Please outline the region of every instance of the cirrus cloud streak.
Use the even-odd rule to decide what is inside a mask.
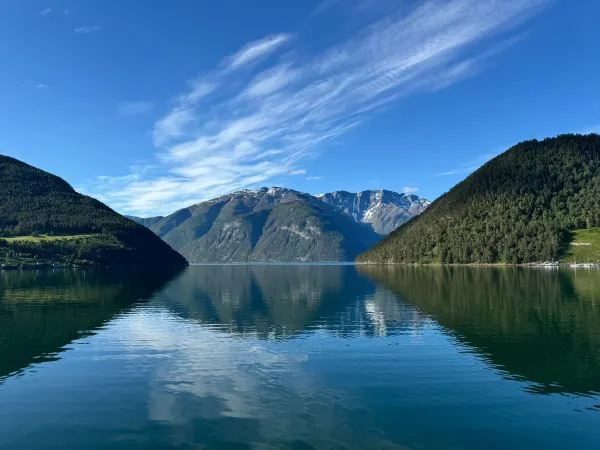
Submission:
[[[157,167],[115,182],[106,177],[85,188],[120,211],[143,215],[169,213],[178,208],[241,188],[252,187],[306,171],[300,166],[305,159],[316,155],[320,145],[338,137],[361,124],[370,115],[392,102],[420,91],[432,91],[446,87],[477,72],[495,52],[490,37],[514,28],[540,9],[544,0],[525,0],[480,2],[476,0],[429,1],[403,15],[385,17],[364,26],[362,30],[335,45],[312,54],[303,54],[301,36],[279,33],[245,45],[237,52],[223,59],[212,72],[206,73],[190,83],[188,89],[175,98],[172,109],[156,122],[154,127]],[[281,49],[293,45],[293,52],[281,53]],[[500,45],[511,40],[506,36]]]

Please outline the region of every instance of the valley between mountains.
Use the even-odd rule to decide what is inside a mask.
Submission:
[[[592,264],[600,264],[600,135],[561,135],[554,138],[521,142],[489,161],[432,203],[418,196],[383,190],[355,192],[337,191],[316,196],[281,187],[242,190],[184,208],[164,217],[124,217],[99,201],[76,192],[68,183],[56,176],[12,158],[0,155],[0,263],[2,268],[38,268],[42,266],[112,266],[181,267],[191,263],[302,262],[354,262],[383,264]]]

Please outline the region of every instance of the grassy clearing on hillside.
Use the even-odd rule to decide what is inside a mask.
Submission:
[[[50,242],[57,241],[74,240],[91,238],[101,236],[100,234],[82,234],[78,235],[32,235],[24,236],[4,237],[0,237],[2,239],[10,243],[15,242],[28,242],[33,243]]]
[[[574,230],[572,240],[566,254],[562,259],[561,262],[569,263],[576,262],[580,263],[593,262],[600,262],[600,228],[596,227],[597,228]]]
[[[99,234],[55,235],[35,235],[0,237],[0,267],[5,268],[52,266],[93,265],[93,262],[109,260],[123,250],[122,244],[114,236]]]

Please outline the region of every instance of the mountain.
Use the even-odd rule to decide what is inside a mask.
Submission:
[[[401,193],[385,190],[367,190],[355,193],[344,191],[337,191],[325,194],[319,195],[318,198],[349,215],[357,222],[369,224],[375,232],[381,235],[387,235],[401,225],[424,211],[431,202],[415,195]]]
[[[115,212],[97,200],[78,193],[67,183],[58,177],[12,158],[0,155],[0,261],[4,266],[43,265],[67,265],[172,266],[181,266],[186,264],[184,259],[147,229]]]
[[[388,263],[521,263],[557,260],[566,253],[575,230],[600,226],[600,135],[563,135],[541,141],[533,140],[520,143],[487,163],[434,202],[424,213],[405,224],[357,259],[361,262]]]
[[[379,236],[366,226],[355,222],[351,218],[313,196],[288,189],[274,187],[240,191],[182,209],[168,216],[158,219],[136,219],[141,223],[149,223],[149,228],[193,263],[222,262],[277,261],[281,262],[302,261],[350,261],[378,240]]]
[[[165,217],[163,216],[157,216],[145,218],[134,216],[129,215],[125,215],[125,217],[138,223],[143,226],[147,228],[151,227],[160,221]]]

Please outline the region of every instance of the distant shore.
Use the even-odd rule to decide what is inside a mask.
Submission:
[[[355,262],[356,265],[383,265],[390,266],[394,265],[401,266],[413,266],[436,267],[523,267],[546,268],[562,268],[566,267],[575,268],[600,268],[600,262],[582,263],[554,262],[530,263],[414,263],[392,262]]]
[[[506,263],[407,263],[385,262],[368,262],[334,261],[292,262],[263,262],[254,261],[250,262],[226,262],[204,263],[193,263],[188,265],[193,266],[251,265],[256,266],[269,265],[280,266],[353,266],[401,266],[424,267],[515,267],[541,268],[550,269],[552,268],[593,269],[600,269],[600,262],[586,263],[567,263],[561,262],[525,263],[514,264]],[[31,270],[64,269],[104,269],[110,267],[105,265],[77,264],[62,264],[58,263],[52,264],[41,263],[37,264],[0,264],[0,271]]]

